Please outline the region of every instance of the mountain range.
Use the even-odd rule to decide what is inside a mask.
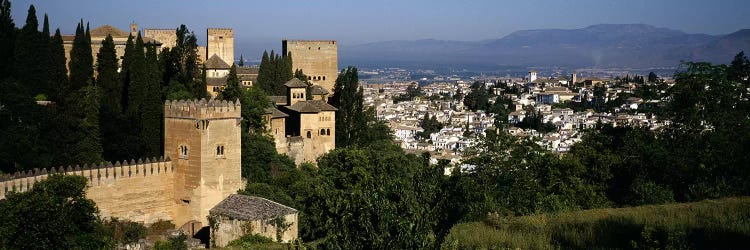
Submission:
[[[750,29],[745,29],[726,35],[690,34],[682,31],[643,24],[600,24],[578,29],[545,29],[516,31],[502,38],[480,41],[452,41],[431,39],[407,41],[387,41],[339,47],[340,60],[345,64],[360,65],[428,65],[437,66],[460,65],[531,66],[588,67],[611,68],[646,68],[677,67],[681,61],[706,61],[716,63],[729,63],[738,52],[744,50],[750,52]]]

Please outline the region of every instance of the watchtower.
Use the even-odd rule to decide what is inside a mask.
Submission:
[[[335,92],[333,90],[338,73],[337,41],[333,40],[282,40],[282,46],[283,56],[291,52],[292,60],[292,66],[293,70],[302,69],[304,74],[308,76],[308,80],[315,85],[319,85],[331,93]]]
[[[212,55],[216,54],[230,66],[234,63],[234,40],[233,29],[229,28],[207,28],[207,48],[206,59],[211,58]]]
[[[175,167],[174,190],[176,206],[174,210],[174,223],[179,226],[189,222],[200,222],[203,226],[207,226],[208,211],[221,201],[241,188],[243,184],[241,177],[241,108],[239,101],[233,102],[201,99],[203,100],[173,101],[167,101],[164,108],[165,126],[164,155],[171,158]]]

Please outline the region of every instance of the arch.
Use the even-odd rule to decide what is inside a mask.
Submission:
[[[326,80],[326,77],[324,76],[322,76],[322,80]]]
[[[307,138],[311,138],[311,131],[307,131],[306,136],[307,134]]]
[[[326,132],[325,129],[320,129],[320,133],[318,134],[323,135],[327,134],[324,132]]]
[[[306,77],[309,79],[307,80],[312,80],[312,77],[310,76]]]
[[[330,135],[330,129],[326,129],[326,135]]]

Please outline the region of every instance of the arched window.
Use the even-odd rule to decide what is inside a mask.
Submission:
[[[325,135],[326,133],[325,134],[325,129],[321,129],[319,134],[321,135]]]
[[[326,77],[324,76],[321,78],[324,80],[326,80]]]
[[[304,93],[301,93],[300,96],[300,98],[304,98]]]
[[[307,131],[306,136],[307,134],[307,138],[311,138],[311,131]]]
[[[308,76],[308,80],[312,80],[312,77],[310,76]]]
[[[330,135],[330,129],[326,129],[326,135]]]

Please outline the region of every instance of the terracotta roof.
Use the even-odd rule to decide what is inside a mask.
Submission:
[[[221,59],[218,55],[214,54],[205,62],[204,66],[205,65],[207,69],[228,69],[232,66],[229,65]]]
[[[207,86],[222,86],[226,85],[227,80],[227,76],[223,76],[225,77],[215,78],[206,78],[207,84]]]
[[[318,85],[313,85],[311,90],[311,94],[314,95],[325,95],[330,93],[325,89],[322,87]]]
[[[113,38],[116,37],[123,37],[127,38],[130,34],[129,32],[126,32],[115,27],[108,25],[105,25],[98,27],[90,31],[91,37],[105,37],[110,34]]]
[[[297,78],[293,78],[283,85],[289,88],[306,88],[307,86],[307,84],[306,84]]]
[[[266,108],[265,109],[265,114],[270,114],[272,118],[281,118],[290,116],[274,107],[268,107]]]
[[[287,103],[287,96],[268,96],[268,99],[273,102],[277,105],[286,105]]]
[[[287,107],[291,110],[296,111],[300,113],[317,113],[323,111],[334,111],[338,110],[338,109],[321,100],[308,100],[306,101],[300,101],[289,107]]]
[[[233,194],[228,197],[212,208],[209,212],[212,215],[226,216],[235,219],[251,221],[263,219],[272,219],[281,216],[297,213],[297,210],[270,200],[258,197],[241,195],[237,194]]]

